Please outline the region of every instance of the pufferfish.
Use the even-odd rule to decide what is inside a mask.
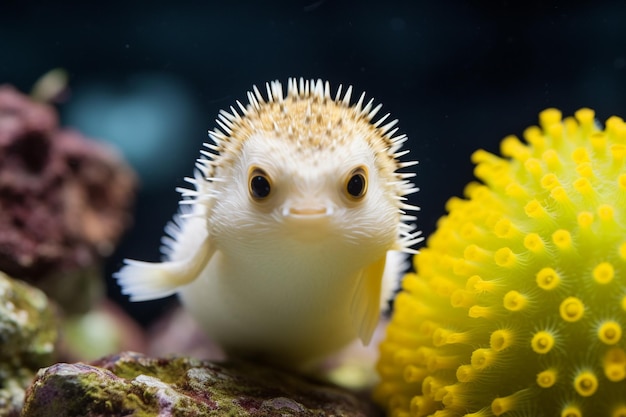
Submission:
[[[178,190],[182,195],[181,210],[167,226],[162,243],[163,263],[150,263],[131,260],[115,275],[124,292],[134,301],[150,300],[178,293],[183,304],[213,340],[228,353],[257,358],[295,368],[325,356],[358,338],[367,345],[380,317],[384,288],[393,287],[382,278],[401,271],[402,253],[414,253],[412,247],[422,239],[413,224],[416,207],[408,204],[406,196],[418,190],[410,180],[416,173],[399,171],[418,163],[398,160],[409,151],[399,151],[408,136],[397,135],[396,120],[388,121],[389,113],[373,122],[382,105],[373,106],[373,99],[365,104],[364,93],[353,105],[350,86],[342,96],[341,85],[332,99],[329,82],[289,79],[285,96],[280,81],[268,83],[266,99],[255,86],[248,94],[249,104],[218,113],[217,128],[208,134],[213,143],[205,143],[193,178],[185,178],[194,187]]]

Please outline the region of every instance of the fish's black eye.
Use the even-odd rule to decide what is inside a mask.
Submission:
[[[253,199],[258,200],[262,200],[266,198],[270,195],[271,189],[271,183],[268,174],[260,168],[255,168],[250,170],[248,186],[250,195]]]
[[[362,199],[365,195],[367,190],[367,172],[364,167],[360,167],[353,170],[349,175],[346,181],[345,186],[345,191],[347,196],[352,200],[358,200]]]

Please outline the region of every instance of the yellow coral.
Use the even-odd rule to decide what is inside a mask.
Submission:
[[[594,123],[594,112],[586,108],[563,120],[558,109],[547,109],[540,114],[540,124],[523,132],[526,143],[511,135],[501,142],[502,158],[482,150],[474,152],[475,174],[483,183],[473,182],[466,187],[465,199],[453,198],[447,202],[448,215],[440,218],[437,229],[415,260],[416,272],[406,275],[385,340],[381,343],[378,369],[381,379],[374,397],[393,416],[544,416],[567,417],[626,416],[626,294],[626,124],[618,117],[608,118],[604,131]]]

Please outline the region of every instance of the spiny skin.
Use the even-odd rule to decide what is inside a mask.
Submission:
[[[195,178],[188,180],[195,188],[181,190],[183,210],[167,228],[163,249],[166,261],[156,264],[126,260],[127,265],[116,275],[124,292],[134,300],[148,300],[178,292],[182,301],[211,337],[232,353],[258,357],[287,366],[297,366],[341,347],[358,336],[367,344],[378,320],[383,277],[388,251],[414,252],[409,248],[421,239],[413,226],[405,223],[416,219],[404,211],[418,209],[405,203],[405,196],[418,190],[407,180],[415,174],[397,172],[416,163],[398,161],[406,152],[398,151],[407,136],[396,135],[395,121],[382,125],[388,116],[372,121],[380,106],[372,107],[372,101],[364,104],[363,95],[355,105],[350,103],[351,87],[342,98],[340,89],[332,99],[328,83],[290,79],[286,97],[278,81],[267,85],[267,99],[256,88],[248,94],[249,105],[220,112],[217,122],[220,128],[210,133],[212,140],[198,163]]]
[[[510,135],[501,143],[502,158],[482,150],[474,152],[475,174],[484,183],[470,182],[465,191],[466,199],[451,198],[447,205],[448,215],[441,218],[427,245],[415,259],[416,274],[407,274],[383,343],[378,368],[382,380],[374,396],[393,416],[465,416],[626,417],[626,266],[626,125],[618,116],[608,119],[604,131],[594,124],[594,112],[586,108],[563,120],[558,109],[548,109],[540,114],[540,127],[530,127],[523,133],[528,145]]]

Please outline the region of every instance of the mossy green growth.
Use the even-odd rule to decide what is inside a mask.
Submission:
[[[5,416],[17,415],[23,403],[24,393],[25,388],[29,385],[38,369],[52,364],[54,360],[55,346],[57,339],[58,320],[54,310],[43,292],[21,281],[13,279],[0,272],[0,415]]]
[[[80,363],[73,364],[59,363],[39,371],[37,377],[27,392],[21,417],[113,417],[124,416],[145,417],[207,417],[238,416],[323,417],[327,416],[362,417],[378,415],[374,406],[349,392],[332,386],[319,384],[296,375],[252,363],[235,361],[220,363],[196,360],[191,358],[151,358],[132,352],[123,353],[103,358],[91,365]]]
[[[524,133],[525,143],[511,135],[501,142],[502,157],[480,150],[474,153],[475,174],[481,181],[468,184],[464,198],[451,198],[447,204],[448,214],[440,219],[436,230],[415,260],[416,273],[406,275],[385,340],[381,345],[378,369],[381,379],[374,397],[393,416],[487,416],[626,417],[626,226],[626,124],[618,117],[609,118],[604,129],[594,123],[594,112],[584,108],[564,120],[555,108],[540,113],[540,126],[529,127]]]

